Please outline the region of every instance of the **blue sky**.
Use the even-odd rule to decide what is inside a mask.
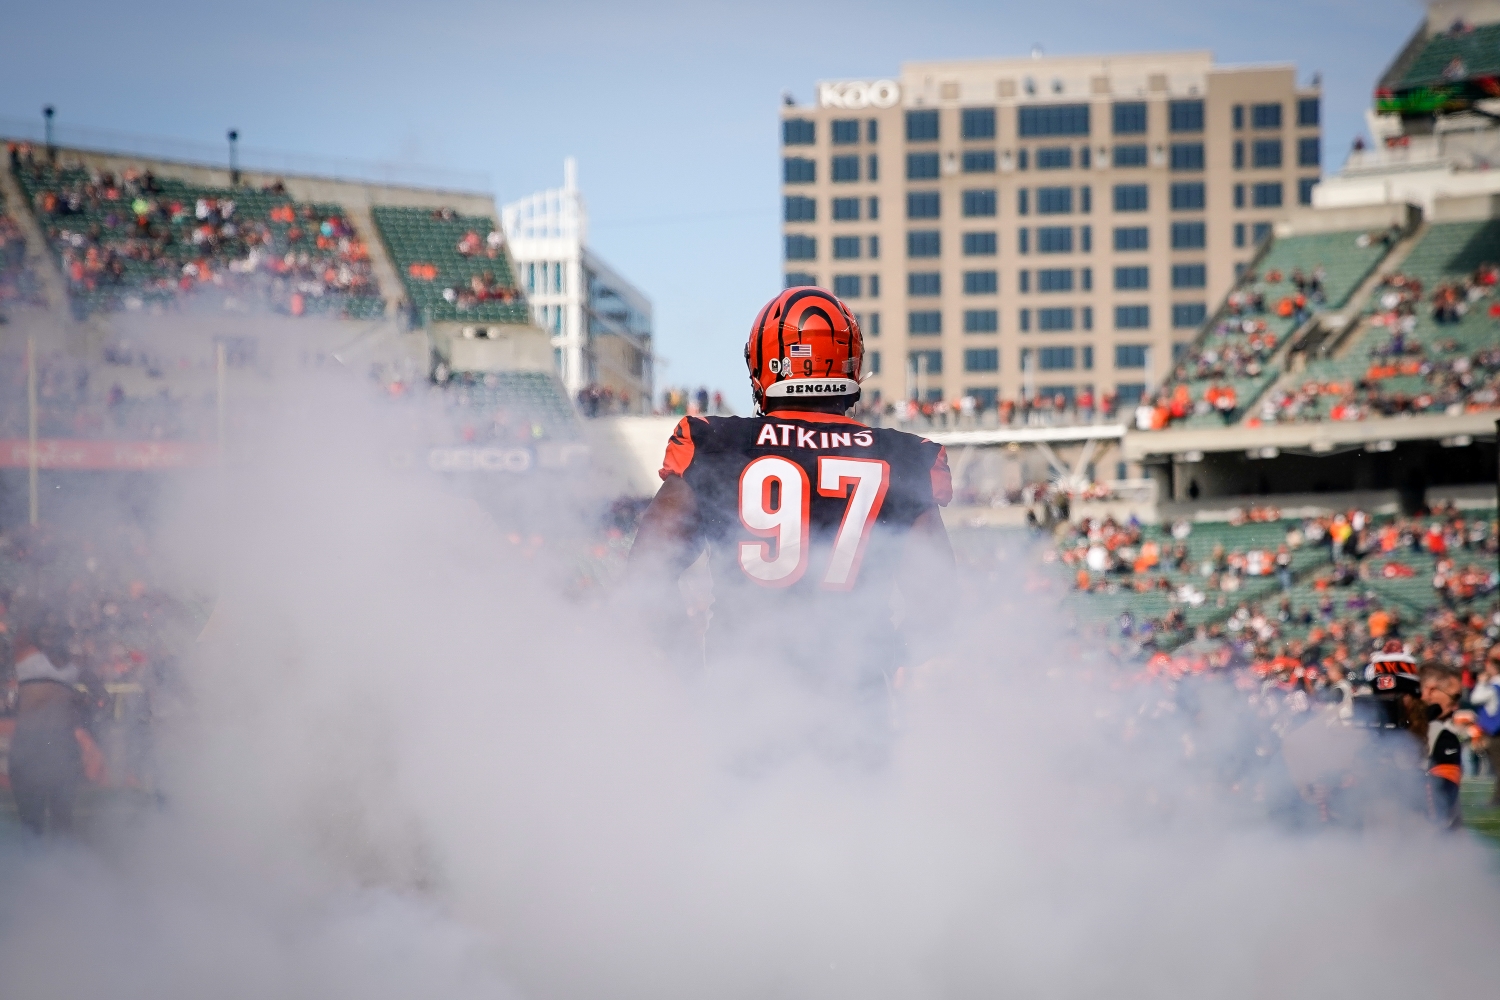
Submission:
[[[544,3],[414,2],[217,4],[176,0],[130,4],[77,0],[60,8],[37,2],[8,9],[0,37],[0,117],[35,117],[44,103],[56,105],[60,123],[219,143],[227,126],[239,127],[244,145],[327,156],[410,161],[489,174],[500,202],[560,183],[562,157],[575,155],[592,219],[592,245],[655,301],[661,383],[721,386],[742,411],[749,405],[740,353],[753,312],[779,288],[778,101],[783,89],[807,102],[818,78],[892,76],[904,60],[1025,55],[1035,43],[1051,54],[1205,48],[1222,63],[1293,62],[1301,80],[1321,71],[1325,90],[1325,164],[1337,166],[1362,123],[1375,80],[1423,15],[1412,0],[1271,0],[1233,4],[1186,0],[1025,3],[938,2],[605,4],[560,0]]]

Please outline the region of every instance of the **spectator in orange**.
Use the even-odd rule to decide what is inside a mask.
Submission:
[[[1368,632],[1372,640],[1385,638],[1390,630],[1391,621],[1389,613],[1382,608],[1378,608],[1370,614],[1367,623]]]

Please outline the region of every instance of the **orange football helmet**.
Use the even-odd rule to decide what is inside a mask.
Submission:
[[[774,298],[757,315],[744,352],[756,405],[764,413],[767,399],[847,397],[849,406],[858,400],[864,349],[862,335],[855,319],[843,302],[827,291],[816,286],[791,287]]]

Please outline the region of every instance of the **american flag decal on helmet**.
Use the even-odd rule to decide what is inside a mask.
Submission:
[[[789,347],[789,356],[795,358],[810,358],[814,355],[810,344],[791,344]]]

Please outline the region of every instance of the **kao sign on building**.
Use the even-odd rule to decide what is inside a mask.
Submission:
[[[874,82],[852,81],[819,83],[818,88],[818,106],[851,110],[859,110],[867,108],[889,108],[895,106],[900,98],[900,88],[898,82],[891,80],[879,80]]]

